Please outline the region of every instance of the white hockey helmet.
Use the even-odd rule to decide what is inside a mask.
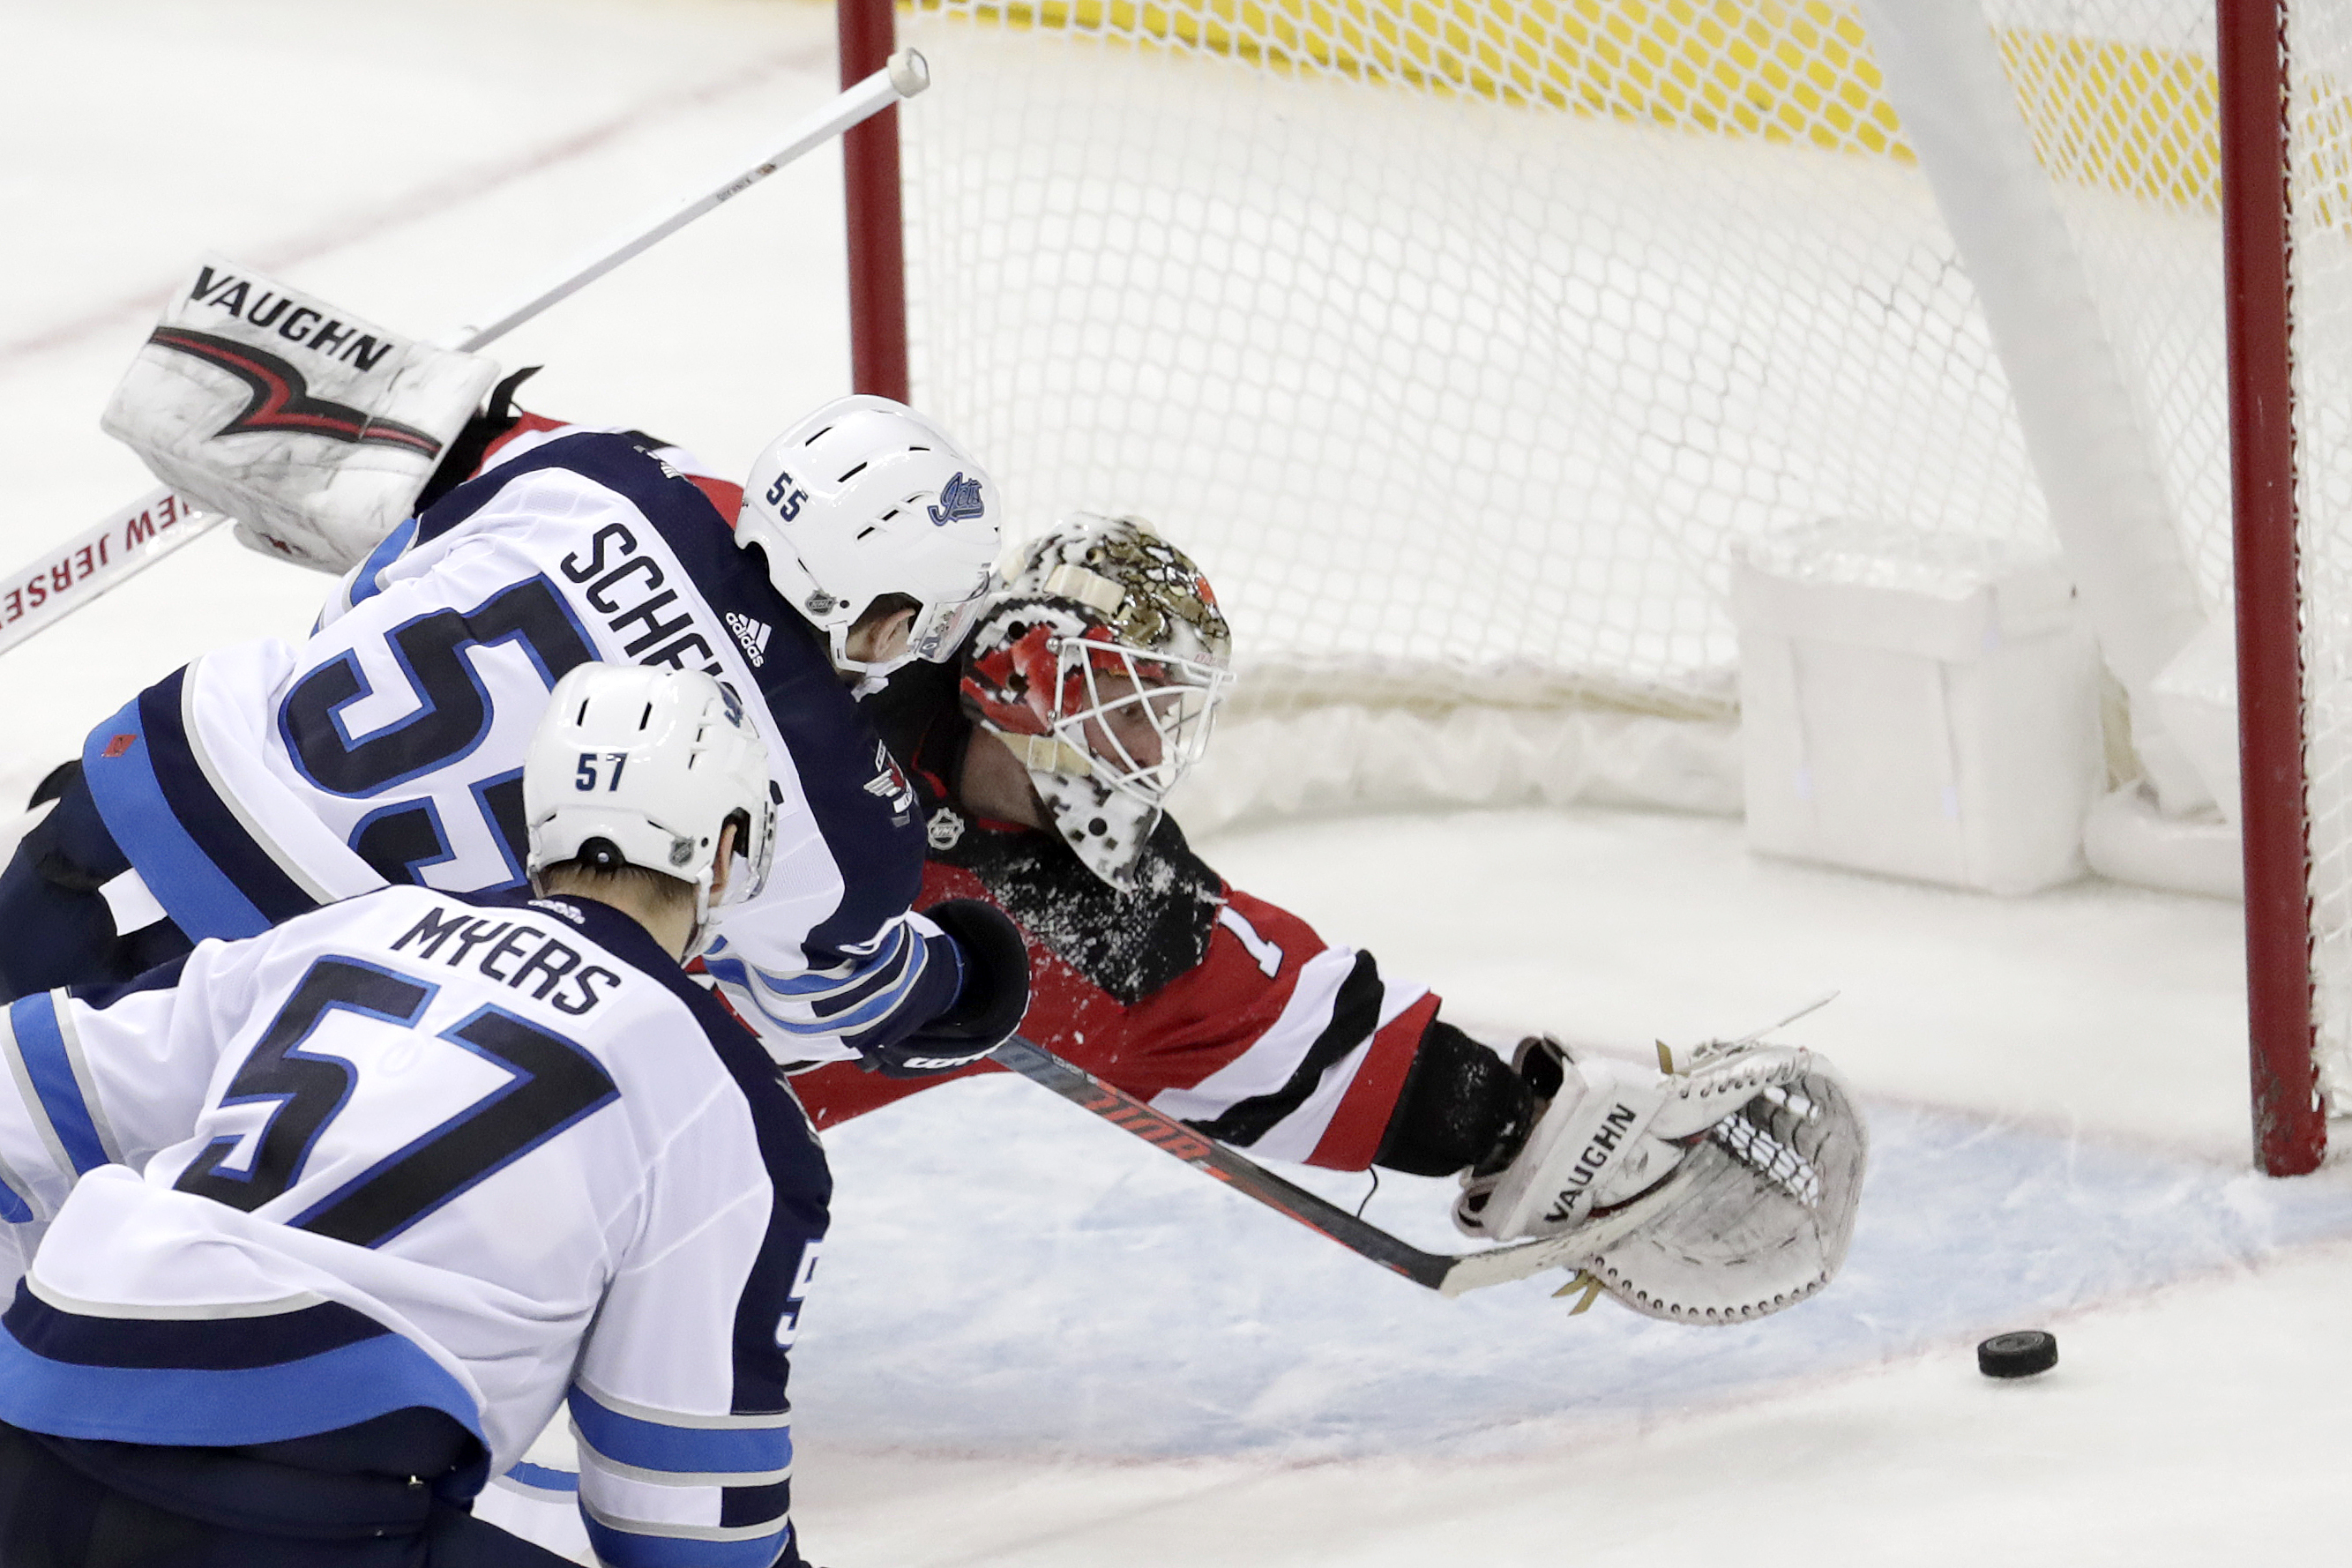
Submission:
[[[581,858],[603,866],[625,864],[678,879],[695,889],[695,925],[688,952],[698,952],[709,925],[711,890],[722,828],[734,822],[739,858],[722,902],[737,904],[758,893],[770,872],[779,793],[770,777],[765,744],[733,690],[703,672],[591,662],[572,668],[558,683],[527,751],[522,782],[529,837],[528,872],[535,880],[547,866]]]
[[[779,595],[829,637],[834,662],[842,671],[878,677],[916,657],[940,663],[951,657],[991,586],[1000,542],[993,481],[936,427],[906,405],[886,398],[856,395],[828,403],[793,425],[761,451],[747,477],[736,529],[738,544],[760,547]],[[908,595],[919,604],[906,653],[883,662],[853,661],[845,649],[849,631],[878,597]]]

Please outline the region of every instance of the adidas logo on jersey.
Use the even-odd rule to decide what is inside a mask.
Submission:
[[[748,659],[755,668],[762,667],[764,660],[764,651],[772,634],[772,626],[738,612],[729,612],[724,618]]]

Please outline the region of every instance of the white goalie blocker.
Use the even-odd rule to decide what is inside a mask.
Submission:
[[[333,574],[346,571],[400,522],[498,374],[495,362],[398,334],[214,254],[175,295],[116,390],[101,419],[101,428],[135,450],[157,478],[213,510],[236,518],[238,540],[263,553]]]
[[[1514,1064],[1547,1105],[1525,1144],[1502,1170],[1466,1178],[1454,1216],[1465,1233],[1504,1240],[1532,1237],[1586,1243],[1584,1272],[1628,1309],[1654,1318],[1699,1326],[1744,1322],[1793,1306],[1825,1289],[1842,1266],[1851,1241],[1867,1158],[1867,1129],[1842,1078],[1826,1059],[1801,1047],[1741,1043],[1702,1046],[1681,1071],[1664,1072],[1570,1050],[1549,1037],[1523,1040]]]

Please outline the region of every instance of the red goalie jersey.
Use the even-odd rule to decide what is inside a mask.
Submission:
[[[1384,979],[1370,953],[1328,944],[1297,916],[1231,887],[1192,852],[1173,820],[1163,816],[1146,844],[1129,894],[1117,891],[1092,874],[1055,832],[973,817],[955,788],[973,727],[959,707],[956,667],[919,664],[904,668],[866,706],[917,789],[931,847],[918,909],[950,898],[984,898],[1005,910],[1024,932],[1034,968],[1033,1002],[1023,1031],[1053,1051],[1215,1138],[1261,1156],[1350,1170],[1368,1167],[1380,1148],[1439,999],[1421,987]],[[915,1080],[884,1079],[845,1064],[803,1074],[793,1080],[817,1126],[827,1127],[964,1073]]]

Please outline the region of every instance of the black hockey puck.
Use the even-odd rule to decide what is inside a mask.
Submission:
[[[2039,1331],[2021,1331],[1996,1334],[1979,1344],[1976,1355],[1980,1372],[1987,1376],[2004,1379],[2023,1378],[2045,1372],[2056,1364],[2058,1357],[2056,1338],[2051,1333]]]

